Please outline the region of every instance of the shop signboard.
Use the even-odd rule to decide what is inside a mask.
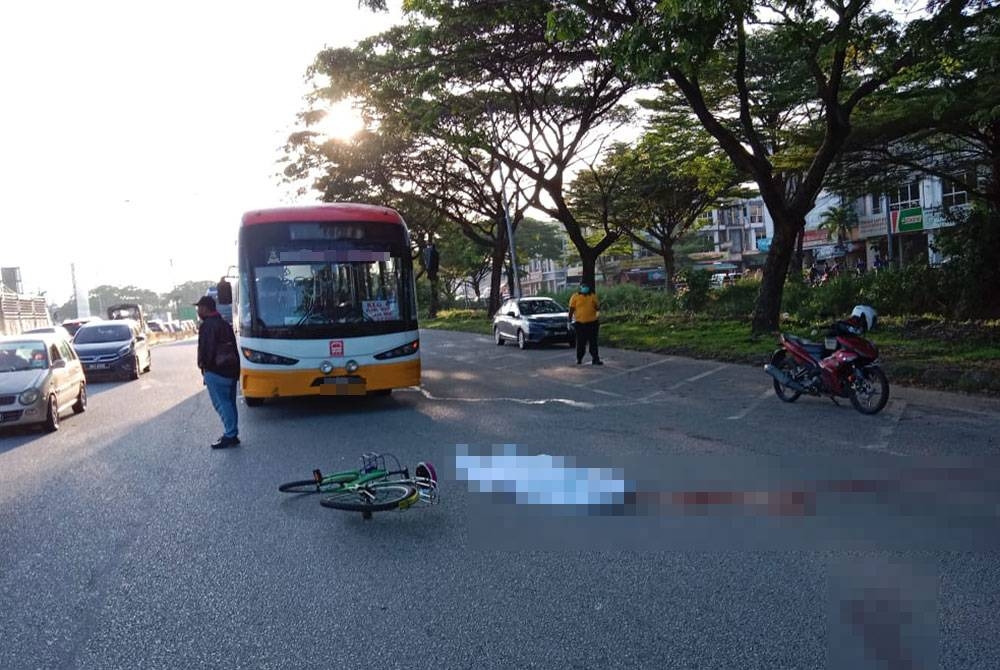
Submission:
[[[825,230],[819,229],[817,230],[805,230],[803,233],[803,248],[810,248],[827,245],[829,244],[830,234]]]
[[[922,208],[918,207],[895,211],[891,213],[893,231],[897,233],[914,232],[924,230],[924,220]]]
[[[860,237],[865,239],[869,238],[886,236],[887,232],[886,218],[882,216],[860,219],[859,228]]]

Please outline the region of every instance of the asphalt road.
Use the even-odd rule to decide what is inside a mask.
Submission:
[[[194,367],[195,345],[190,341],[155,348],[152,372],[133,382],[93,384],[87,413],[65,418],[57,434],[20,430],[0,434],[0,668],[321,668],[360,665],[376,668],[1000,668],[1000,572],[997,568],[999,401],[895,387],[887,410],[872,418],[819,398],[779,403],[761,370],[707,361],[607,350],[604,367],[575,366],[570,349],[497,347],[484,336],[426,330],[422,334],[424,385],[383,398],[282,401],[251,409],[240,403],[242,447],[216,452],[207,447],[221,429]],[[278,494],[278,483],[355,465],[364,451],[391,452],[408,465],[432,459],[442,475],[440,506],[376,515],[373,520],[320,507],[315,497]],[[562,456],[573,471],[646,490],[667,492],[653,508],[554,506],[491,492],[455,459],[464,453]]]

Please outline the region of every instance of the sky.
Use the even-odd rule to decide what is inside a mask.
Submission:
[[[297,197],[276,178],[282,145],[304,105],[305,70],[325,46],[348,46],[399,21],[398,1],[390,15],[358,9],[356,0],[245,0],[237,4],[186,0],[156,4],[108,0],[56,0],[44,3],[6,3],[0,25],[0,153],[0,266],[20,266],[25,292],[45,293],[49,303],[61,304],[72,297],[71,263],[81,285],[133,285],[163,293],[188,280],[218,279],[236,259],[235,241],[242,212],[256,208],[316,199],[311,195]],[[345,129],[359,124],[349,108],[337,115]]]

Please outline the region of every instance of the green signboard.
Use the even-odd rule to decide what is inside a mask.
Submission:
[[[916,208],[904,209],[893,213],[896,218],[894,227],[896,231],[901,233],[919,231],[923,230],[924,219],[922,209],[923,208],[917,207]]]
[[[181,320],[197,320],[197,312],[194,306],[180,306],[178,312],[179,310],[178,319]]]

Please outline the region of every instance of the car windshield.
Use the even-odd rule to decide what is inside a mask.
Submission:
[[[566,311],[563,307],[554,301],[550,300],[526,300],[519,303],[520,310],[523,315],[532,315],[562,313]]]
[[[43,369],[48,368],[49,364],[45,343],[40,341],[24,341],[7,342],[0,345],[0,373],[21,371],[31,369]]]
[[[74,339],[74,344],[87,344],[126,341],[131,339],[131,332],[129,326],[122,324],[109,324],[105,325],[98,325],[81,328],[77,333]]]

